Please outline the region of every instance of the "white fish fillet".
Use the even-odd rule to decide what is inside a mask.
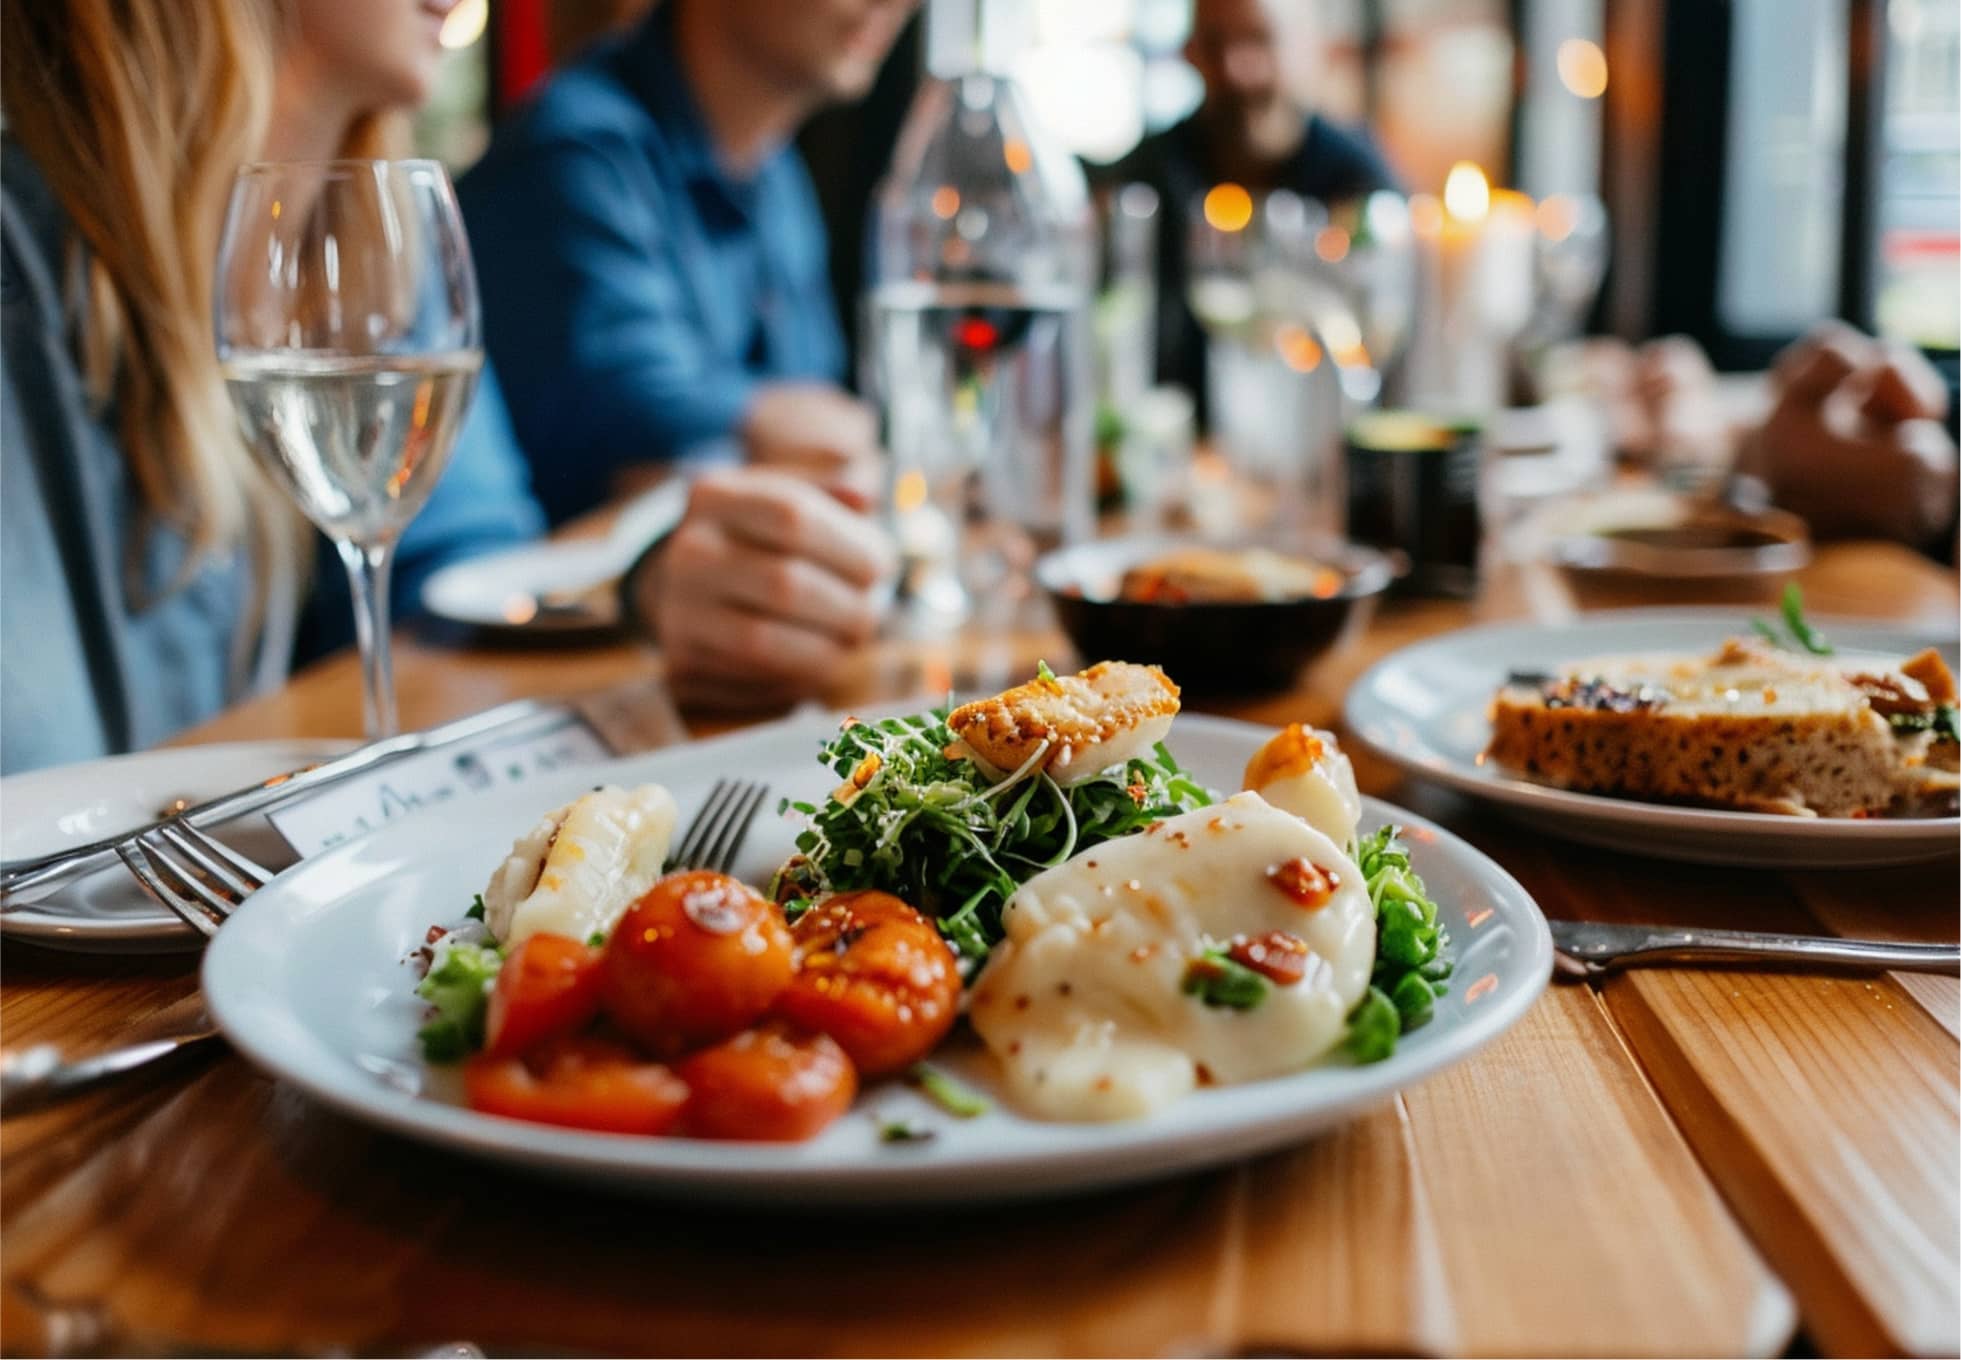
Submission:
[[[581,940],[610,931],[627,909],[660,878],[677,817],[676,801],[664,787],[650,784],[631,789],[607,787],[585,795],[551,813],[519,838],[484,890],[485,920],[494,936],[507,947],[537,933],[553,933]]]

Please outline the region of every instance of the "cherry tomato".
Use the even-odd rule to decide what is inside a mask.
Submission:
[[[683,1119],[684,1131],[703,1138],[754,1141],[799,1141],[811,1138],[851,1106],[858,1080],[844,1049],[825,1035],[804,1033],[775,1021],[746,1031],[689,1057],[676,1068],[691,1093]]]
[[[933,1050],[954,1023],[962,985],[955,956],[930,921],[903,901],[883,892],[862,891],[835,895],[806,912],[792,929],[799,971],[777,1003],[776,1013],[807,1029],[829,1035],[843,1047],[861,1074],[869,1078],[900,1071]]]
[[[523,1055],[544,1041],[583,1030],[597,1016],[600,1002],[600,953],[578,941],[551,933],[528,936],[504,962],[499,971],[487,1006],[484,1053],[495,1058]]]
[[[688,1100],[688,1088],[667,1066],[642,1059],[624,1044],[590,1036],[571,1036],[549,1041],[526,1056],[502,1058],[480,1053],[465,1065],[464,1080],[469,1106],[480,1112],[533,1122],[607,1132],[652,1135],[672,1129]]]
[[[725,1038],[762,1018],[788,983],[794,970],[791,937],[779,908],[751,888],[721,873],[690,871],[667,876],[655,884],[620,920],[605,947],[602,972],[602,1010],[631,1038],[660,1054],[673,1055]]]

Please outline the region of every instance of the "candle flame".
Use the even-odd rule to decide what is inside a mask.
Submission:
[[[1249,225],[1253,216],[1253,205],[1250,193],[1238,184],[1226,183],[1215,186],[1204,197],[1203,212],[1206,222],[1215,230],[1231,233],[1241,231]]]
[[[1491,194],[1489,181],[1480,168],[1471,162],[1459,162],[1450,169],[1446,182],[1443,197],[1444,206],[1452,218],[1466,222],[1482,221],[1489,214]]]

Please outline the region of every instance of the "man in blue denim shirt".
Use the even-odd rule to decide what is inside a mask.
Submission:
[[[808,175],[789,138],[822,103],[862,96],[916,0],[666,0],[635,30],[560,75],[504,128],[459,189],[479,266],[489,352],[500,373],[538,495],[555,523],[604,501],[634,464],[671,461],[739,443],[750,461],[821,474],[875,454],[875,423],[837,387],[847,361],[827,282],[825,235]]]

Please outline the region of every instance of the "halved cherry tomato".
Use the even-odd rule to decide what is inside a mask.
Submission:
[[[895,896],[874,890],[835,895],[806,912],[792,928],[799,971],[777,1003],[776,1013],[806,1029],[829,1035],[843,1047],[861,1074],[869,1078],[901,1070],[933,1050],[954,1023],[962,986],[955,957],[934,926],[920,913]]]
[[[520,1120],[606,1132],[651,1135],[665,1133],[674,1126],[688,1099],[688,1087],[665,1065],[646,1061],[625,1045],[593,1036],[569,1036],[550,1041],[523,1057],[498,1058],[485,1053],[472,1058],[464,1068],[465,1090],[472,1110]]]
[[[598,1014],[600,999],[600,952],[566,936],[538,934],[526,938],[505,960],[497,976],[487,1007],[484,1052],[493,1057],[521,1056],[544,1041],[584,1029]]]
[[[755,1141],[800,1141],[814,1136],[851,1106],[857,1087],[856,1075],[843,1049],[825,1035],[804,1033],[776,1022],[746,1031],[689,1057],[676,1069],[691,1091],[683,1121],[686,1132],[704,1138]]]
[[[628,911],[609,937],[603,957],[602,1009],[629,1037],[659,1053],[672,1055],[723,1039],[762,1018],[794,973],[791,937],[780,909],[753,889],[724,874],[692,870],[663,877]]]

